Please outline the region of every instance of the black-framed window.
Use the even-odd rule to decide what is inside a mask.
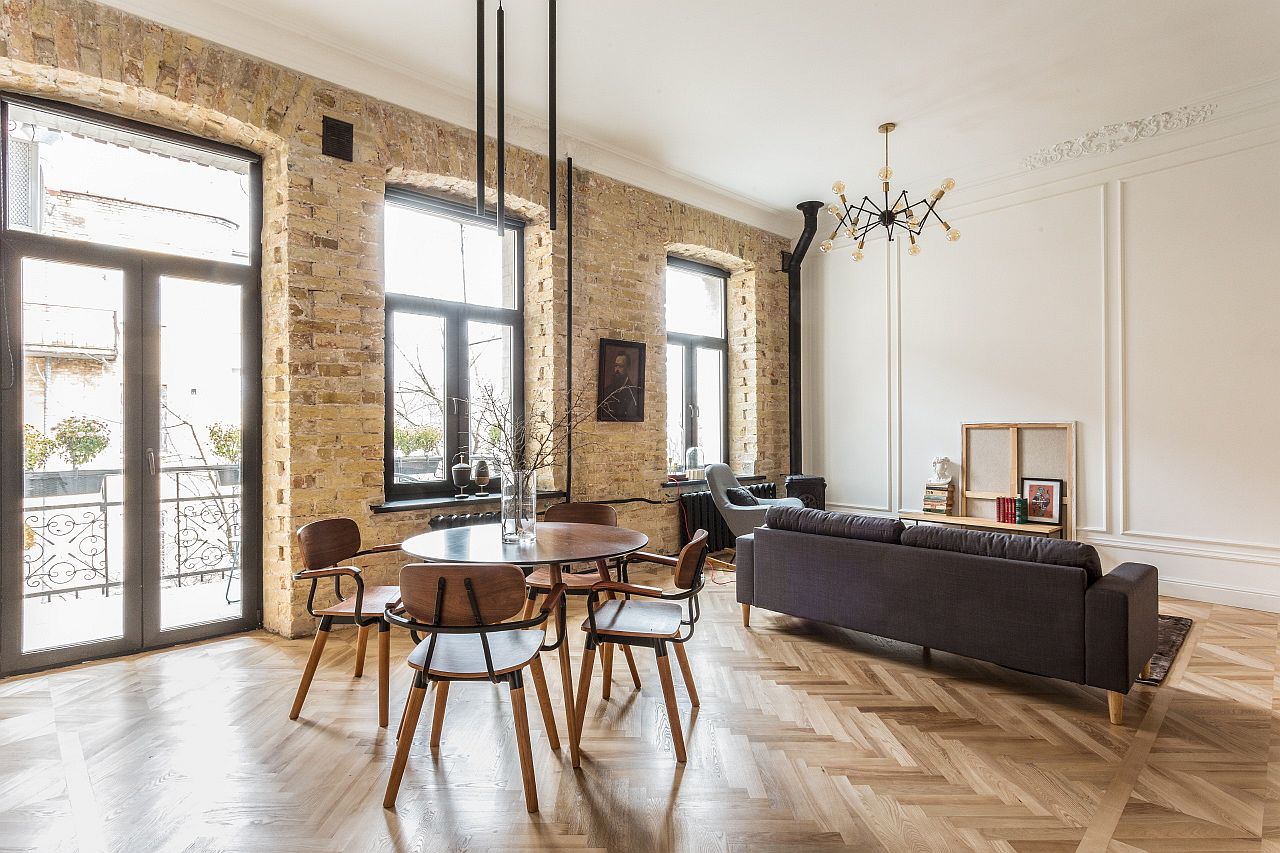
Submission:
[[[523,399],[523,223],[508,218],[504,235],[499,235],[494,219],[478,217],[472,208],[405,190],[387,189],[384,220],[384,244],[386,307],[386,391],[385,490],[388,501],[451,494],[450,468],[464,451],[469,462],[484,454],[489,437],[474,434],[468,403],[491,394],[512,412],[522,411]]]
[[[720,269],[679,258],[667,258],[666,276],[667,378],[667,425],[668,467],[672,470],[684,470],[690,449],[695,446],[701,448],[703,464],[728,461],[726,304],[728,273]]]

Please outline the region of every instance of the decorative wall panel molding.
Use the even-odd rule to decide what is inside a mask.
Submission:
[[[1134,142],[1205,123],[1213,116],[1217,109],[1216,102],[1181,107],[1127,122],[1108,124],[1074,139],[1067,140],[1039,150],[1024,159],[1023,164],[1026,169],[1032,170],[1086,157],[1111,153]]]

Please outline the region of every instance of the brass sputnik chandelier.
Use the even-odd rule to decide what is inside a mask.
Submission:
[[[838,180],[832,184],[832,190],[839,198],[839,204],[832,202],[825,210],[838,220],[830,237],[819,245],[819,250],[825,253],[832,249],[834,239],[843,231],[850,238],[858,241],[852,256],[856,262],[864,258],[863,248],[867,233],[878,227],[884,228],[889,241],[894,240],[895,230],[905,231],[910,241],[909,255],[918,255],[922,249],[916,240],[931,217],[939,222],[947,240],[953,242],[959,239],[961,233],[944,220],[936,210],[936,206],[947,192],[955,188],[955,180],[948,178],[925,199],[910,203],[906,189],[902,190],[894,201],[890,202],[890,179],[893,173],[889,165],[888,136],[897,126],[891,122],[880,125],[879,130],[885,137],[885,165],[877,172],[882,185],[883,207],[866,195],[855,208],[845,197],[846,183]]]

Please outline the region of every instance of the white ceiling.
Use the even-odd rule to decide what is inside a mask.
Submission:
[[[900,123],[892,141],[895,178],[914,188],[950,173],[960,181],[1016,171],[1031,152],[1111,123],[1127,121],[1280,77],[1280,4],[1272,0],[1076,0],[1072,2],[823,0],[559,0],[559,102],[563,149],[585,165],[787,233],[797,231],[796,201],[828,197],[831,179],[842,176],[856,193],[872,190],[883,147],[876,126],[887,119]],[[112,0],[112,4],[257,55],[468,126],[474,125],[474,3],[466,0]],[[506,0],[508,94],[513,140],[543,150],[546,95],[546,0]]]

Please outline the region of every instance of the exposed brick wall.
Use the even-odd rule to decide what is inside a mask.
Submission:
[[[429,513],[370,514],[369,505],[381,502],[384,380],[381,226],[383,188],[389,183],[414,186],[463,199],[474,198],[474,133],[100,5],[80,0],[5,0],[0,7],[0,88],[63,100],[247,148],[264,158],[263,306],[264,402],[264,620],[267,628],[292,636],[311,632],[314,622],[304,613],[305,590],[289,578],[298,561],[292,532],[311,520],[338,514],[355,517],[369,542],[394,541],[425,529]],[[528,404],[563,403],[566,380],[594,395],[598,340],[604,336],[637,340],[648,344],[646,422],[637,424],[592,423],[578,441],[594,445],[574,456],[574,496],[581,500],[638,497],[664,501],[665,443],[664,257],[669,253],[712,261],[730,270],[730,422],[732,463],[779,480],[787,461],[786,278],[776,270],[788,240],[600,175],[576,172],[573,366],[566,365],[565,232],[546,225],[546,161],[541,155],[509,146],[507,184],[511,211],[526,218],[526,375]],[[620,505],[621,522],[649,533],[655,550],[674,549],[678,518],[672,506]],[[355,163],[345,163],[320,155],[321,116],[327,114],[355,124]],[[398,561],[390,557],[370,569],[371,583],[391,579]],[[544,478],[562,486],[562,468]]]

